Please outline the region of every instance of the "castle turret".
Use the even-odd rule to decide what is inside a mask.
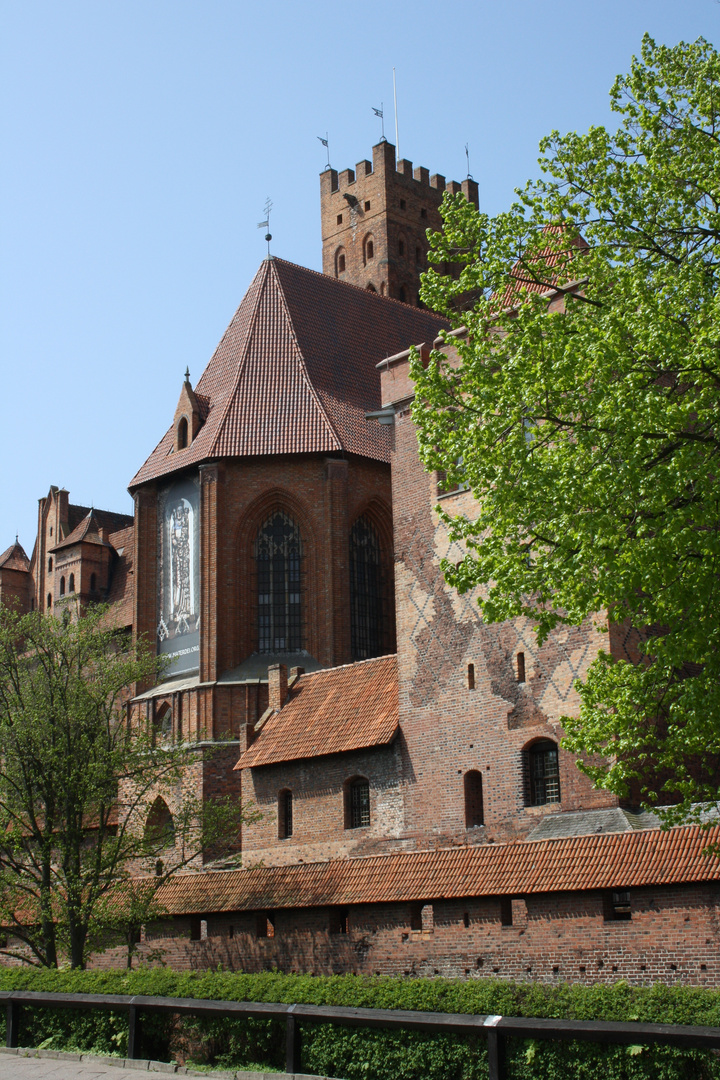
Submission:
[[[442,225],[439,208],[445,190],[455,193],[461,191],[477,206],[478,202],[478,184],[469,178],[459,184],[454,181],[446,183],[445,178],[422,167],[413,168],[412,162],[402,158],[396,165],[394,145],[382,140],[373,149],[373,161],[363,160],[353,168],[338,172],[330,168],[321,173],[321,204],[324,274],[417,306],[421,273],[427,268],[427,228],[438,231]]]

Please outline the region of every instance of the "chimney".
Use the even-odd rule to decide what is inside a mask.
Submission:
[[[287,698],[288,692],[288,678],[286,665],[280,664],[273,664],[268,667],[268,692],[269,696],[268,703],[269,708],[279,711],[283,706]]]

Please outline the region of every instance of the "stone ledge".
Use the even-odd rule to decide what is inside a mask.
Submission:
[[[130,1059],[52,1050],[41,1050],[33,1048],[9,1048],[0,1046],[0,1053],[31,1058],[43,1058],[63,1061],[84,1062],[135,1070],[209,1078],[209,1080],[335,1080],[333,1078],[311,1074],[248,1071],[244,1070],[222,1070],[207,1072],[201,1072],[177,1064],[141,1059]]]

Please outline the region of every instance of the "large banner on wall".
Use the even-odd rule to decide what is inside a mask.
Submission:
[[[157,652],[172,659],[166,675],[188,674],[199,670],[199,638],[200,622],[199,599],[199,491],[199,477],[194,475],[159,491],[159,542]]]

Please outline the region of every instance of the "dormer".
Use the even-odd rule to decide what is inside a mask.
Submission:
[[[174,452],[181,452],[190,446],[202,425],[203,417],[200,403],[190,384],[189,368],[187,369],[180,396],[175,412],[174,421]]]
[[[15,544],[8,548],[0,557],[0,604],[15,608],[21,615],[30,610],[31,586],[30,561],[16,537]]]

